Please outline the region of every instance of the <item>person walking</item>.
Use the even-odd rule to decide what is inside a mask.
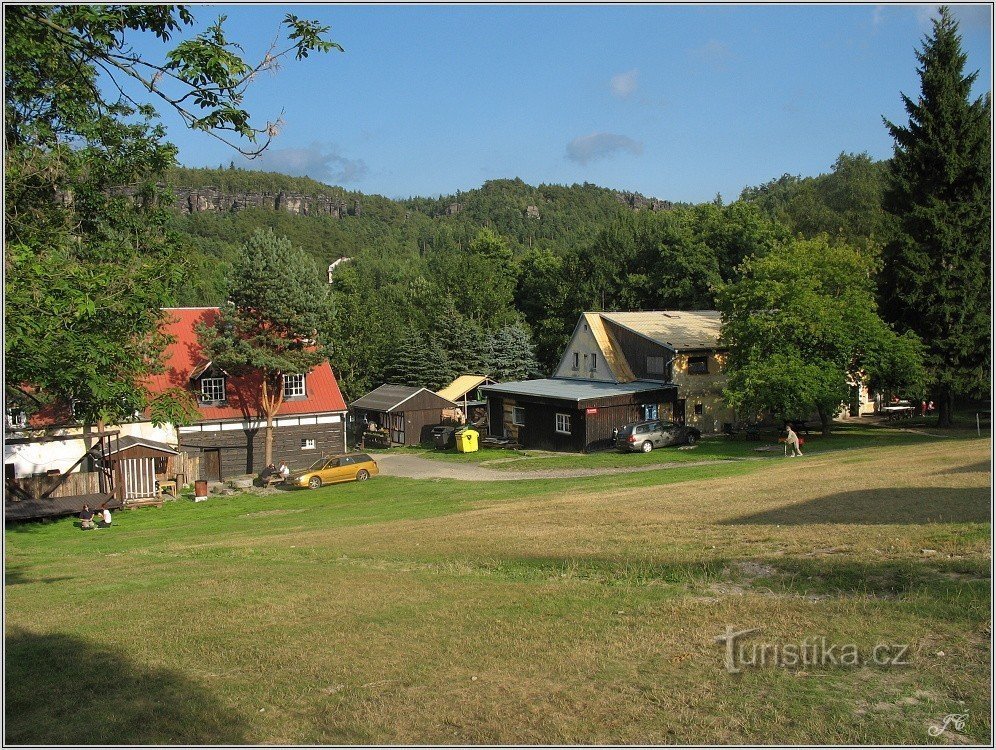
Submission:
[[[799,438],[793,429],[791,423],[786,423],[786,431],[787,431],[785,443],[787,452],[789,457],[803,456],[802,455],[799,445]]]

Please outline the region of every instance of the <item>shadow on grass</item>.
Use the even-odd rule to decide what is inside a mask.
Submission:
[[[73,580],[75,576],[60,576],[44,578],[32,578],[25,574],[26,567],[19,566],[6,567],[4,579],[6,587],[7,586],[36,583],[54,583],[69,580]]]
[[[819,593],[895,597],[918,591],[929,592],[930,600],[939,608],[951,606],[956,610],[968,608],[971,604],[988,609],[989,573],[987,560],[967,560],[955,561],[935,559],[871,562],[817,558],[778,558],[770,561],[777,570],[778,575],[763,581],[767,587],[803,594]]]
[[[966,473],[990,473],[992,469],[991,463],[984,461],[982,462],[975,463],[943,470],[936,473],[939,475]]]
[[[987,487],[961,488],[927,487],[923,488],[901,488],[873,489],[835,493],[807,501],[722,521],[726,525],[776,525],[843,524],[900,524],[985,522],[989,520],[989,491]]]
[[[187,678],[169,670],[138,665],[105,643],[109,634],[95,634],[92,642],[65,634],[40,634],[16,628],[6,635],[6,744],[246,744],[246,720]]]

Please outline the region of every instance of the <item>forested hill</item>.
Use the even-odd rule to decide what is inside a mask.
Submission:
[[[466,247],[483,226],[492,229],[508,243],[514,253],[539,246],[560,255],[590,241],[596,232],[621,213],[637,210],[662,210],[671,206],[669,202],[587,184],[531,186],[518,179],[488,181],[478,189],[434,198],[413,198],[397,200],[345,190],[307,178],[240,169],[194,169],[178,167],[170,171],[166,181],[175,193],[177,208],[176,228],[189,246],[187,254],[197,270],[179,296],[182,304],[215,304],[224,296],[224,279],[234,253],[256,229],[269,227],[306,249],[322,266],[341,256],[375,255],[386,261],[392,258],[397,269],[404,269],[411,260],[443,246]]]
[[[352,260],[336,269],[328,336],[334,347],[331,364],[350,399],[385,381],[437,386],[460,372],[487,372],[505,379],[549,373],[582,310],[695,309],[713,307],[716,286],[734,278],[741,261],[793,236],[811,237],[821,232],[863,247],[878,247],[886,229],[881,203],[885,182],[885,166],[864,155],[841,155],[830,173],[813,177],[784,176],[744,192],[736,203],[675,204],[587,184],[531,186],[518,179],[489,181],[474,190],[436,198],[394,199],[348,191],[305,178],[234,169],[176,169],[167,178],[178,200],[174,223],[188,266],[177,300],[180,305],[220,304],[225,298],[227,277],[236,253],[257,229],[270,229],[308,252],[315,264],[301,273],[324,275],[329,262],[344,256]]]

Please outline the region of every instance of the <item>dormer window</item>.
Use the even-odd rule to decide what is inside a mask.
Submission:
[[[305,375],[301,374],[291,374],[283,376],[283,387],[284,391],[283,395],[285,399],[302,398],[306,398]]]
[[[224,377],[201,378],[201,390],[199,399],[201,403],[222,403],[226,401],[226,386]]]
[[[22,429],[27,427],[27,414],[23,409],[13,408],[7,410],[7,424],[9,428],[16,429]]]

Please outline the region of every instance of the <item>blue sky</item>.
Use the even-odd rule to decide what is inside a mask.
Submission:
[[[839,152],[867,152],[876,159],[890,156],[892,145],[880,117],[906,122],[899,91],[915,96],[919,89],[914,52],[927,31],[933,6],[867,5],[829,6],[195,6],[199,26],[224,13],[229,37],[242,43],[250,58],[263,55],[286,12],[323,21],[346,51],[284,63],[280,72],[259,77],[246,102],[261,124],[284,111],[282,132],[264,156],[252,165],[211,137],[186,130],[164,111],[170,139],[180,147],[179,160],[187,166],[215,166],[229,162],[311,177],[350,188],[395,197],[444,194],[471,189],[492,178],[519,177],[531,184],[589,182],[677,201],[733,200],[741,189],[788,173],[810,175],[828,171]],[[980,70],[976,94],[991,90],[992,24],[989,6],[955,6],[970,70]],[[135,47],[148,52],[158,48],[143,41]]]

